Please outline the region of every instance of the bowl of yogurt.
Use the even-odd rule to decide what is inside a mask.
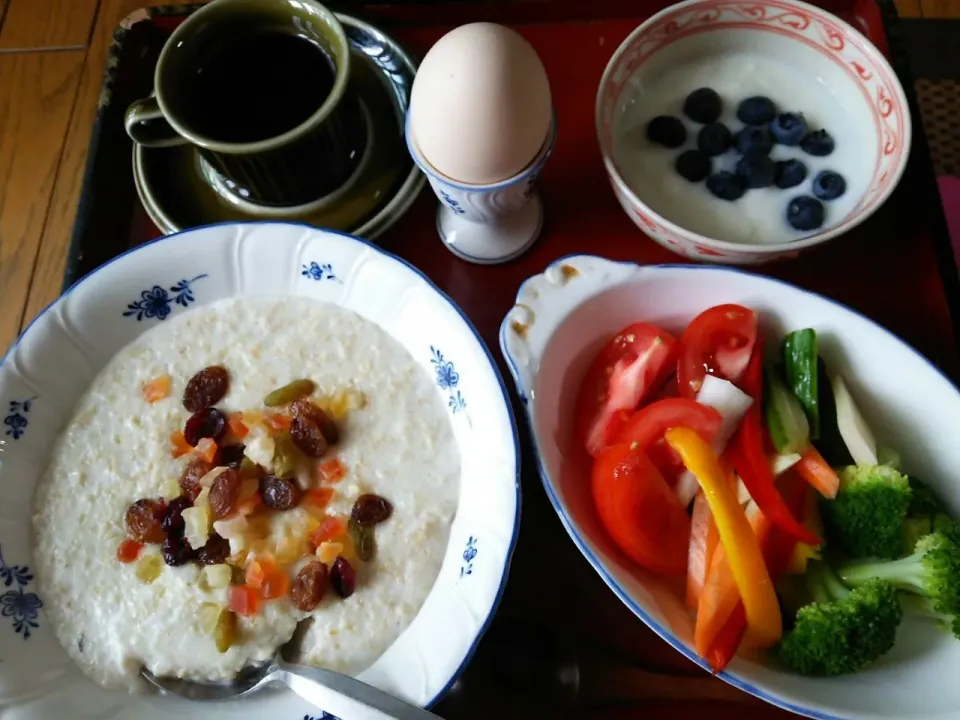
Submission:
[[[688,0],[662,11],[634,30],[614,53],[602,77],[596,103],[596,125],[605,167],[618,201],[639,228],[666,248],[694,260],[735,264],[755,264],[796,256],[800,251],[839,236],[869,217],[892,193],[905,169],[911,142],[911,117],[902,87],[882,53],[850,25],[823,10],[796,0],[777,0],[746,5],[728,0]]]
[[[355,237],[286,222],[213,225],[162,238],[115,259],[80,281],[35,320],[0,364],[0,705],[25,718],[117,716],[145,718],[210,717],[320,718],[338,702],[317,708],[289,691],[268,692],[242,701],[198,705],[150,694],[139,671],[211,682],[225,680],[283,648],[291,659],[352,675],[419,706],[431,706],[458,677],[498,605],[519,527],[518,452],[515,423],[501,377],[484,344],[462,312],[416,269]]]

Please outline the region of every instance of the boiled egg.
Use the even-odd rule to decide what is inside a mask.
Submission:
[[[432,47],[422,61],[412,87],[410,105],[410,133],[424,159],[439,173],[464,184],[488,184],[500,182],[517,174],[534,160],[546,141],[552,120],[551,93],[546,71],[534,48],[517,31],[492,23],[473,23],[458,27],[445,35]]]

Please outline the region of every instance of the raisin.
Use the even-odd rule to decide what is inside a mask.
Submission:
[[[197,553],[197,560],[204,565],[215,565],[223,563],[230,554],[230,546],[228,540],[215,533],[212,533],[206,543]]]
[[[219,441],[225,433],[228,425],[227,420],[223,413],[215,408],[205,408],[195,412],[186,422],[183,430],[185,441],[194,448],[202,438],[209,438]]]
[[[202,478],[215,467],[201,458],[194,458],[186,467],[183,472],[179,481],[180,486],[186,496],[193,500],[198,496],[202,489],[199,483]]]
[[[293,441],[289,431],[283,431],[274,438],[275,442],[274,454],[272,460],[272,466],[273,474],[281,478],[288,478],[294,475],[298,464],[303,455]]]
[[[388,519],[391,515],[393,509],[391,503],[384,498],[374,494],[363,494],[358,498],[353,507],[351,514],[352,519],[362,526],[370,526],[378,524]]]
[[[302,495],[302,491],[294,481],[289,479],[279,478],[273,475],[269,475],[260,479],[259,490],[264,505],[274,510],[289,510],[298,504]]]
[[[192,500],[184,494],[174,499],[168,504],[165,515],[162,522],[162,529],[167,533],[182,533],[185,525],[182,515],[183,510],[193,505]]]
[[[291,407],[294,419],[290,429],[291,436],[295,445],[304,453],[311,457],[321,457],[330,445],[334,444],[340,439],[336,424],[324,410],[308,400],[297,400]]]
[[[226,653],[234,643],[237,636],[237,616],[231,611],[225,609],[221,611],[214,629],[214,637],[217,650],[221,653]]]
[[[354,593],[356,586],[356,572],[349,562],[341,556],[336,559],[330,573],[330,584],[341,598],[345,599],[349,597]]]
[[[268,407],[277,407],[289,404],[302,398],[307,397],[313,393],[316,387],[314,382],[309,379],[299,379],[291,382],[284,386],[274,390],[267,395],[264,400],[264,405]]]
[[[183,406],[192,413],[212,406],[221,400],[227,392],[229,387],[229,377],[226,369],[220,366],[210,366],[196,373],[187,383],[182,400]]]
[[[245,444],[233,444],[220,448],[220,453],[219,464],[225,466],[237,469],[241,466],[245,457],[244,453],[245,449]]]
[[[328,569],[324,563],[314,560],[301,569],[293,581],[291,589],[291,595],[294,603],[301,611],[309,612],[315,609],[321,600],[326,590],[328,575]]]
[[[242,480],[237,470],[229,468],[217,476],[210,490],[209,499],[210,508],[215,518],[223,518],[232,511],[240,495]]]
[[[162,524],[166,511],[166,506],[163,501],[150,499],[139,499],[127,508],[125,519],[125,525],[128,536],[137,542],[158,544],[164,542],[164,535]]]
[[[172,566],[177,566],[182,565],[190,561],[194,556],[194,552],[181,533],[172,533],[167,536],[163,542],[162,551],[163,559],[166,564]]]
[[[353,542],[358,558],[364,562],[368,562],[373,559],[376,553],[376,542],[373,527],[360,525],[352,516],[348,524],[349,534]]]

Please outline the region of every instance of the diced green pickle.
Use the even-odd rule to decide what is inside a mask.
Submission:
[[[160,555],[151,553],[141,557],[137,564],[136,571],[136,575],[139,580],[148,585],[158,578],[162,571],[164,563]]]
[[[372,560],[376,553],[376,543],[374,533],[374,528],[361,525],[351,518],[348,523],[348,531],[356,550],[358,558],[366,563]]]
[[[310,396],[315,390],[315,383],[309,379],[299,379],[293,381],[286,385],[274,390],[267,395],[264,400],[264,404],[268,407],[277,407],[287,405],[302,398]]]
[[[220,653],[226,653],[235,642],[237,633],[237,617],[231,610],[224,609],[221,613],[217,621],[214,631],[214,636],[217,649]]]
[[[288,478],[294,475],[301,454],[294,444],[289,431],[283,431],[275,437],[275,447],[272,467],[274,475],[280,478]]]

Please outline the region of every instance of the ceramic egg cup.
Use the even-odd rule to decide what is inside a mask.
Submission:
[[[553,149],[556,138],[556,117],[551,122],[547,137],[539,153],[529,165],[517,174],[500,182],[480,185],[459,183],[441,174],[423,157],[411,132],[409,114],[406,124],[406,140],[409,151],[415,163],[426,176],[440,202],[437,213],[436,224],[440,239],[451,252],[465,261],[480,264],[498,264],[514,259],[528,250],[538,238],[543,224],[544,210],[537,189],[538,177]]]

